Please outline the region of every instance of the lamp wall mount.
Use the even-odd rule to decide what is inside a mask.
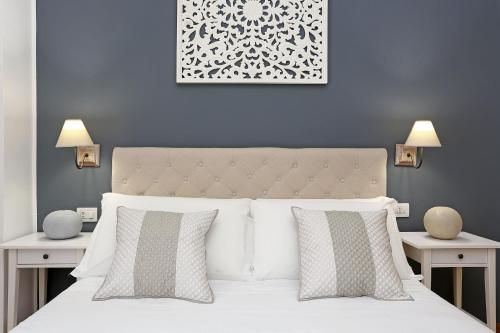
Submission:
[[[85,167],[100,167],[100,144],[95,144],[91,146],[81,146],[75,147],[75,162],[78,169],[81,169]]]
[[[417,160],[417,147],[409,146],[407,146],[403,144],[396,144],[395,155],[395,166],[413,167],[417,166],[415,164]]]

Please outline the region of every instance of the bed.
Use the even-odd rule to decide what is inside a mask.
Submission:
[[[333,332],[452,332],[490,332],[484,325],[471,318],[445,301],[416,281],[406,282],[405,287],[414,298],[415,302],[383,302],[368,298],[347,298],[327,299],[303,302],[297,302],[297,280],[281,280],[246,282],[214,280],[210,282],[217,298],[215,304],[207,305],[168,299],[113,300],[102,302],[92,302],[91,299],[103,279],[98,278],[87,278],[77,282],[17,327],[14,332],[18,333],[45,332],[123,332],[229,332],[233,333],[268,332],[298,333]]]
[[[489,332],[486,326],[445,301],[415,280],[403,280],[405,290],[415,300],[410,302],[380,301],[366,297],[350,298],[332,298],[297,302],[298,281],[293,279],[252,280],[244,281],[210,280],[216,302],[212,304],[198,304],[175,299],[118,299],[98,302],[92,301],[92,297],[102,282],[103,277],[87,277],[80,280],[14,329],[14,333],[51,332],[203,332],[413,332]],[[326,149],[245,148],[235,149],[159,148],[115,148],[113,156],[112,190],[116,193],[138,195],[225,198],[369,198],[386,195],[386,176],[387,154],[384,149]]]

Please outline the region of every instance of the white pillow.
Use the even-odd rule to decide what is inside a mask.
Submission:
[[[254,279],[299,279],[299,256],[297,227],[291,210],[292,206],[307,209],[323,210],[370,211],[388,209],[387,225],[394,262],[401,279],[413,279],[414,275],[407,261],[403,248],[397,225],[393,207],[397,204],[396,200],[384,197],[369,199],[258,199],[251,202],[251,215],[253,219],[254,239],[253,274]]]
[[[212,225],[206,239],[208,279],[248,280],[249,276],[250,259],[246,250],[247,226],[251,199],[219,199],[168,197],[136,196],[109,193],[104,193],[102,201],[102,214],[93,233],[87,250],[80,264],[70,273],[77,278],[93,276],[105,276],[110,268],[116,245],[117,208],[121,206],[135,209],[169,211],[182,213],[213,210],[218,209],[219,213]]]

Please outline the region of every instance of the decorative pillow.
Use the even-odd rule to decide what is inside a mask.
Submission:
[[[369,296],[377,299],[390,300],[412,300],[410,296],[404,292],[401,280],[394,265],[386,223],[387,217],[387,210],[358,212],[348,211],[327,211],[309,210],[293,207],[292,210],[298,225],[300,260],[300,281],[299,300],[306,300],[327,297],[348,297]]]
[[[206,250],[208,279],[246,280],[250,279],[250,254],[246,247],[246,238],[252,235],[247,234],[248,224],[248,217],[250,210],[250,199],[216,199],[128,195],[113,193],[104,193],[102,200],[102,213],[90,240],[89,245],[81,262],[70,274],[78,278],[96,276],[105,276],[110,268],[116,245],[117,208],[121,206],[135,209],[153,211],[173,211],[181,213],[217,210],[219,211],[206,237]]]
[[[346,211],[374,211],[388,209],[387,222],[387,228],[391,244],[394,263],[401,279],[414,279],[414,275],[406,259],[393,208],[398,204],[395,199],[384,197],[378,197],[369,199],[258,199],[251,202],[251,214],[253,218],[254,238],[254,252],[252,264],[253,268],[253,277],[258,280],[275,279],[299,279],[299,252],[297,226],[291,208],[295,206],[305,209],[329,211],[329,210]]]
[[[208,283],[205,253],[205,236],[217,214],[217,210],[204,212],[182,213],[136,210],[123,207],[119,207],[117,211],[116,248],[110,269],[102,285],[94,296],[93,300],[104,300],[112,298],[143,298],[147,297],[164,298],[178,298],[203,303],[213,303],[213,295]]]

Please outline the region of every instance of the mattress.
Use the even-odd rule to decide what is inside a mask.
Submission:
[[[404,287],[413,297],[415,301],[381,301],[365,297],[357,298],[335,298],[301,302],[297,301],[298,282],[293,280],[279,280],[246,282],[230,281],[210,281],[215,295],[215,304],[200,304],[171,299],[120,299],[104,301],[92,301],[91,298],[102,282],[102,278],[86,278],[77,282],[33,315],[17,326],[12,332],[19,333],[48,332],[60,333],[97,332],[175,332],[179,333],[190,332],[229,332],[233,333],[278,332],[288,333],[351,332],[440,332],[491,332],[481,323],[445,301],[416,281],[404,281]]]

